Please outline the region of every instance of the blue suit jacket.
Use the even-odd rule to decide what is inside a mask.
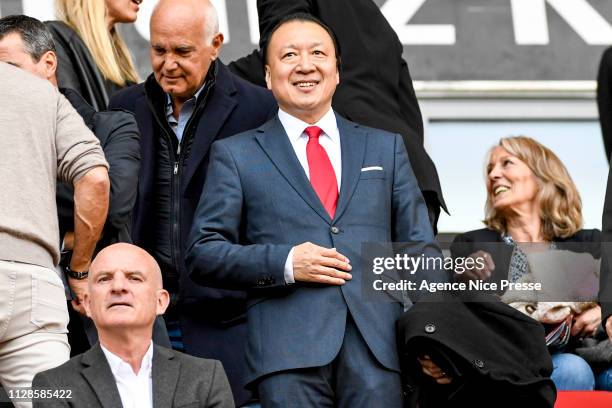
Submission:
[[[417,241],[430,243],[434,241],[425,204],[414,177],[401,136],[355,124],[336,115],[341,139],[342,181],[335,218],[331,220],[318,198],[297,158],[283,127],[277,117],[257,129],[213,143],[208,178],[196,213],[187,251],[186,263],[193,280],[211,286],[241,288],[249,290],[247,360],[249,370],[248,383],[268,373],[284,370],[325,365],[334,359],[343,341],[347,312],[351,315],[369,347],[379,362],[389,369],[399,370],[394,326],[403,309],[400,302],[367,301],[364,297],[361,284],[367,272],[360,269],[361,242]],[[308,241],[326,247],[334,247],[351,260],[353,279],[342,286],[297,283],[289,286],[284,281],[284,265],[291,247]],[[360,171],[369,166],[379,166],[384,170]]]

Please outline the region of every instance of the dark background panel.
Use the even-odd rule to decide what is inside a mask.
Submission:
[[[519,45],[515,43],[510,0],[427,0],[411,20],[409,24],[453,24],[456,31],[456,43],[452,45],[405,45],[404,56],[408,61],[415,80],[436,81],[467,80],[591,80],[595,79],[600,56],[607,46],[601,45],[588,45],[550,5],[546,5],[550,43],[546,45]],[[223,47],[222,59],[227,62],[249,53],[254,47],[249,36],[246,0],[226,0],[228,20],[231,41]],[[133,26],[124,26],[122,30],[144,77],[150,70],[148,60],[148,45]],[[612,0],[585,0],[608,22],[612,24]],[[22,12],[22,0],[0,0],[0,14],[5,15]],[[374,0],[380,6],[387,0]],[[51,0],[37,0],[43,3]]]

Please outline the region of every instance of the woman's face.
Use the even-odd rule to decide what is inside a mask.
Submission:
[[[109,27],[117,23],[131,23],[137,20],[137,13],[139,10],[139,6],[143,0],[104,0],[106,8],[106,17]]]
[[[527,204],[533,204],[536,198],[538,187],[536,176],[524,162],[512,155],[501,146],[497,146],[492,151],[489,162],[487,166],[487,191],[494,209],[516,209],[523,207]]]

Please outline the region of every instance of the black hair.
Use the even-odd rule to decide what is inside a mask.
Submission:
[[[37,63],[46,52],[56,50],[52,34],[42,22],[34,18],[23,15],[10,15],[0,19],[0,41],[8,34],[17,33],[21,36],[25,50],[32,58]]]
[[[311,22],[316,24],[323,28],[329,35],[332,40],[334,47],[336,59],[336,65],[339,72],[341,69],[341,49],[334,31],[321,20],[310,14],[301,12],[287,15],[280,19],[274,26],[267,36],[261,39],[260,44],[264,65],[267,65],[268,49],[272,36],[279,28],[285,24],[296,21],[299,22]]]

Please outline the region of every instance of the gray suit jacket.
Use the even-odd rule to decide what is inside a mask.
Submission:
[[[202,359],[154,345],[152,374],[153,402],[154,408],[176,407],[181,408],[212,407],[218,408],[235,407],[228,381],[220,361]],[[122,407],[120,396],[114,377],[106,358],[98,343],[87,352],[77,356],[60,366],[37,374],[33,381],[33,389],[58,391],[71,394],[69,399],[52,399],[42,398],[34,400],[34,407],[85,407],[118,408]]]

